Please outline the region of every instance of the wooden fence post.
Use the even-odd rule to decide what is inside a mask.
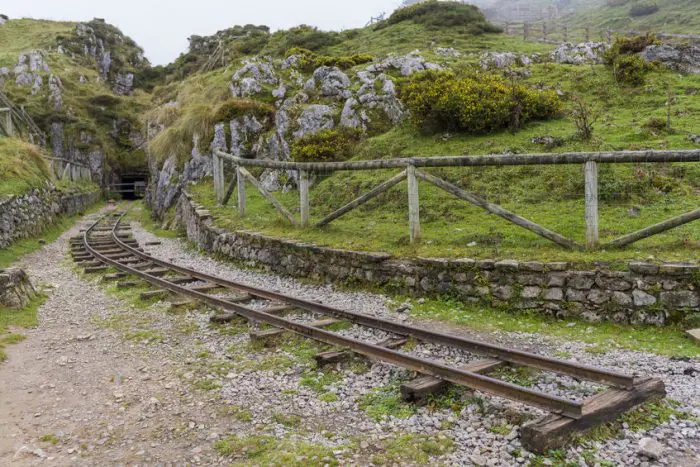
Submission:
[[[420,220],[419,197],[418,183],[416,177],[416,168],[413,164],[407,166],[408,192],[409,227],[410,242],[413,243],[420,241]]]
[[[14,130],[11,115],[11,108],[4,108],[0,109],[0,113],[1,112],[5,113],[5,122],[4,120],[3,125],[5,132],[6,136],[10,137],[14,137]]]
[[[599,226],[598,203],[598,168],[596,162],[590,161],[585,163],[584,171],[585,173],[585,208],[586,230],[586,247],[589,249],[596,249],[599,245]]]
[[[543,23],[543,39],[546,40],[547,40],[548,32],[548,28],[547,23]]]
[[[563,28],[563,38],[564,42],[568,42],[569,38],[568,33],[568,26],[564,25]]]
[[[526,40],[528,39],[529,31],[529,23],[525,22],[523,26],[524,35],[524,39]]]
[[[223,200],[225,187],[223,181],[223,159],[221,158],[214,152],[212,155],[213,161],[212,170],[213,168],[213,174],[215,194],[216,204],[221,205]]]
[[[585,36],[585,42],[589,42],[590,40],[590,26],[585,26],[584,30]]]
[[[504,29],[505,35],[509,35],[510,31],[510,26],[509,22],[505,22],[505,26]]]
[[[246,200],[245,183],[245,179],[240,167],[237,166],[236,169],[237,184],[238,204],[238,209],[240,217],[244,217],[246,212]]]
[[[304,170],[299,170],[299,181],[300,203],[301,226],[305,228],[309,226],[310,211],[309,200],[309,172]]]

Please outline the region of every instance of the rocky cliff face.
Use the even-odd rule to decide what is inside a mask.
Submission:
[[[230,95],[235,98],[274,103],[274,116],[268,116],[252,110],[223,121],[216,121],[211,141],[197,141],[188,163],[181,169],[177,167],[176,156],[172,154],[151,154],[150,164],[152,185],[148,200],[157,214],[161,215],[176,202],[183,187],[190,182],[211,173],[211,149],[216,147],[238,156],[280,160],[290,160],[293,141],[322,130],[346,127],[374,133],[383,131],[401,122],[408,115],[396,94],[394,76],[408,76],[416,72],[431,69],[439,69],[438,65],[427,62],[416,51],[406,56],[391,56],[385,60],[348,72],[335,67],[322,66],[306,74],[299,66],[299,57],[294,55],[280,61],[267,57],[247,61],[231,74]],[[263,186],[272,191],[284,189],[286,183],[294,183],[295,172],[285,173],[278,171],[266,171],[262,177]],[[151,138],[166,129],[162,126],[151,125]],[[165,106],[177,106],[178,102],[168,102]],[[154,160],[165,160],[161,165]]]

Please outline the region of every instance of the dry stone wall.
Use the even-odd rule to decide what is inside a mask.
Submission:
[[[430,258],[398,259],[389,254],[348,251],[322,247],[245,232],[228,232],[214,226],[210,213],[196,204],[186,192],[178,203],[178,217],[190,240],[204,250],[251,266],[260,267],[275,273],[337,283],[379,287],[391,292],[420,296],[450,295],[465,301],[519,309],[535,309],[543,313],[561,318],[576,316],[591,321],[610,321],[634,324],[662,324],[681,318],[684,314],[700,310],[700,267],[696,264],[654,264],[642,262],[630,262],[627,272],[601,269],[579,270],[564,262],[553,263],[462,259],[453,260]]]
[[[47,186],[42,189],[37,189],[28,194],[20,196],[13,196],[4,200],[0,200],[0,248],[6,248],[16,240],[39,235],[49,226],[55,223],[59,216],[73,215],[97,202],[102,194],[98,191],[83,193],[73,193],[60,190],[51,186]]]

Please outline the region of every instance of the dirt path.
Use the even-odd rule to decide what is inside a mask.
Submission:
[[[211,451],[211,434],[216,431],[216,404],[203,397],[196,402],[190,392],[182,388],[178,377],[182,364],[157,350],[145,351],[131,341],[124,341],[117,331],[95,324],[95,314],[107,316],[124,312],[123,305],[96,286],[80,280],[66,257],[68,238],[78,232],[77,226],[62,236],[58,241],[25,258],[22,264],[34,281],[51,287],[50,296],[40,311],[40,326],[34,330],[21,330],[29,339],[7,349],[8,361],[0,367],[0,465],[32,465],[49,461],[54,465],[78,465],[148,463],[170,462],[209,465],[218,461]]]

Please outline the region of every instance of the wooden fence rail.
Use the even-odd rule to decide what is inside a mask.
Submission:
[[[388,159],[365,161],[306,163],[239,158],[216,149],[213,153],[214,181],[217,203],[221,205],[227,203],[236,184],[238,195],[238,210],[240,216],[246,216],[246,201],[245,182],[251,183],[275,208],[290,224],[304,228],[310,225],[309,187],[312,173],[331,173],[337,171],[375,170],[401,168],[401,172],[316,222],[315,227],[322,227],[337,219],[394,187],[405,179],[408,183],[408,199],[409,235],[412,243],[420,240],[420,215],[419,180],[429,183],[462,200],[466,201],[569,250],[600,249],[598,178],[599,164],[640,163],[700,163],[700,150],[656,151],[627,151],[615,152],[470,156]],[[436,176],[417,169],[435,167],[498,167],[531,165],[581,165],[584,173],[584,191],[586,233],[584,246],[574,241],[507,210]],[[248,167],[297,171],[299,175],[300,222],[245,168]],[[620,248],[649,237],[700,219],[700,208],[661,223],[624,236],[602,245],[603,248]],[[226,189],[224,160],[232,163],[235,169],[235,177]]]
[[[540,21],[538,22],[506,22],[501,24],[506,35],[522,36],[524,40],[531,40],[548,43],[557,43],[575,41],[585,41],[598,40],[611,43],[616,35],[627,36],[646,34],[645,32],[594,27],[590,25],[574,26],[552,22]],[[693,43],[700,43],[700,36],[681,34],[674,34],[659,32],[654,34],[661,39],[687,41]]]

